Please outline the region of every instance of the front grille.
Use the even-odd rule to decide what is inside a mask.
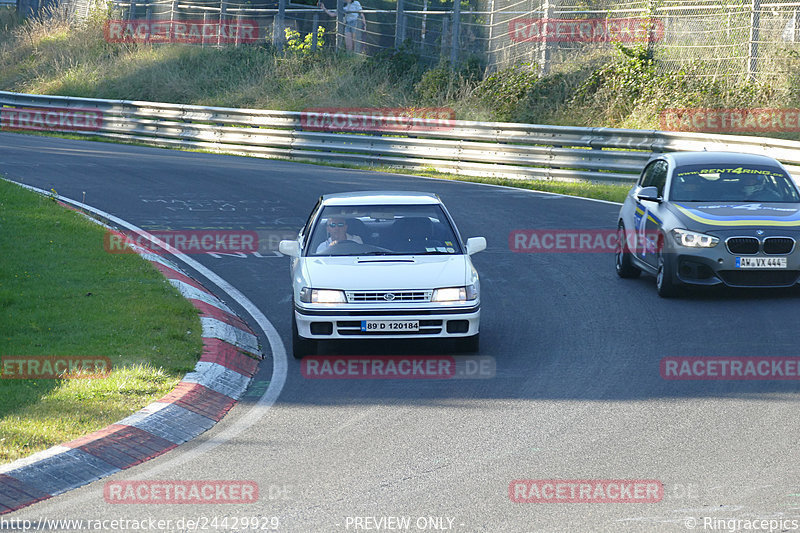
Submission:
[[[398,291],[384,290],[382,291],[352,291],[346,292],[347,299],[349,303],[375,303],[398,302],[430,302],[433,290],[407,291]]]
[[[437,334],[441,333],[443,325],[443,320],[419,320],[419,331],[407,331],[365,332],[361,331],[361,321],[336,321],[337,334],[342,335],[351,336],[368,335],[372,336],[377,335],[414,335]]]
[[[725,283],[731,286],[746,287],[773,287],[790,286],[796,283],[800,272],[792,270],[770,271],[761,270],[757,271],[723,270],[717,273]]]
[[[774,255],[783,255],[790,254],[794,248],[795,242],[793,238],[785,237],[769,237],[764,240],[763,245],[763,250],[765,254]]]
[[[750,255],[758,253],[759,249],[759,240],[753,237],[733,237],[726,240],[726,245],[730,253],[744,255]]]

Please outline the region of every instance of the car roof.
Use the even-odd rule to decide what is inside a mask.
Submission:
[[[408,205],[431,204],[441,204],[441,201],[437,195],[433,193],[401,191],[355,191],[353,192],[339,193],[323,195],[321,199],[324,206],[365,205]]]
[[[676,166],[700,164],[724,164],[781,166],[774,158],[763,155],[729,152],[699,151],[694,152],[677,152],[665,154],[661,154],[652,159],[656,159],[660,157],[672,161]]]

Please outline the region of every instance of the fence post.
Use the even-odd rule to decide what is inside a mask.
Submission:
[[[225,19],[227,9],[227,5],[226,0],[220,0],[220,11],[218,23],[217,34],[217,46],[219,47],[221,44],[221,39],[222,29]]]
[[[458,61],[458,54],[460,43],[460,0],[454,0],[453,7],[453,21],[451,43],[450,64],[454,68]]]
[[[421,24],[421,42],[423,49],[425,45],[427,20],[428,0],[423,0],[423,12]]]
[[[241,43],[241,30],[242,26],[241,21],[242,17],[241,10],[236,17],[236,24],[235,35],[236,33],[235,42],[235,47],[239,47]]]
[[[174,23],[176,15],[178,4],[178,0],[172,0],[171,4],[170,13],[170,20],[169,31],[168,42],[174,42],[175,38],[174,31]]]
[[[279,0],[278,5],[278,13],[275,15],[273,23],[273,33],[272,40],[273,46],[281,48],[285,39],[285,18],[286,0]]]
[[[750,33],[747,72],[748,77],[751,81],[755,80],[758,66],[758,48],[760,36],[760,0],[752,0]]]
[[[487,44],[487,65],[492,65],[494,62],[494,45],[493,41],[494,37],[495,0],[490,0],[489,5],[489,12],[490,10],[489,19],[488,37]]]
[[[342,18],[343,8],[343,0],[336,0],[336,51],[340,50],[343,46],[344,36],[344,26]]]
[[[551,47],[549,41],[549,36],[546,28],[550,25],[549,22],[552,18],[553,9],[550,0],[544,0],[543,3],[542,8],[544,20],[542,25],[543,31],[543,37],[540,45],[539,70],[539,76],[541,77],[545,76],[549,73],[550,65],[550,59]]]
[[[440,41],[440,58],[444,59],[445,55],[445,51],[447,48],[447,39],[449,35],[449,18],[445,16],[442,19],[442,25]]]
[[[150,0],[145,0],[146,9],[145,12],[146,28],[145,39],[145,43],[149,43],[151,34],[151,28],[152,10]]]
[[[403,42],[404,24],[405,13],[404,12],[404,0],[397,0],[396,15],[395,40],[395,49],[399,48]]]
[[[318,38],[319,18],[319,14],[315,12],[313,16],[312,29],[312,50],[316,51],[318,47]]]
[[[133,20],[135,17],[135,0],[130,0],[129,4],[128,19],[129,20]]]
[[[201,37],[201,48],[205,46],[206,39],[206,35],[208,20],[208,12],[204,10],[203,15],[203,27]]]

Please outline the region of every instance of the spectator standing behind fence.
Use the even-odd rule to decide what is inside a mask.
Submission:
[[[345,31],[345,42],[347,51],[351,52],[356,51],[360,52],[362,39],[362,31],[366,29],[366,20],[362,10],[362,6],[358,0],[345,0],[345,4],[342,9],[344,13]],[[330,16],[335,18],[336,12],[327,9],[321,0],[319,0],[317,6]],[[356,43],[358,43],[358,50],[356,50]]]

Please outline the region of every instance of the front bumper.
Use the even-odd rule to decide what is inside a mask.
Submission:
[[[445,338],[469,337],[478,334],[480,318],[480,304],[467,307],[428,307],[415,309],[407,308],[400,309],[378,308],[363,309],[349,307],[345,309],[328,308],[324,309],[318,308],[311,309],[295,306],[294,313],[299,337],[319,340],[330,339]],[[415,332],[397,331],[368,333],[360,330],[362,321],[379,321],[419,321],[419,331]]]
[[[689,253],[664,253],[665,260],[674,262],[674,271],[677,280],[684,284],[705,286],[722,285],[741,288],[788,287],[795,285],[800,277],[800,256],[797,252],[789,255],[768,255],[761,253],[753,255],[735,255],[730,253],[724,245],[715,248],[693,251]],[[768,258],[785,257],[787,261],[787,269],[748,269],[736,268],[736,257],[755,257]]]

